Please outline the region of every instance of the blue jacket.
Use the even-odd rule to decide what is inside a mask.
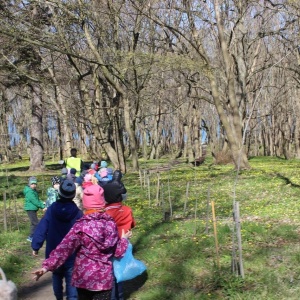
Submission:
[[[42,247],[45,240],[46,240],[46,248],[45,255],[47,259],[51,252],[62,240],[72,227],[77,220],[81,218],[83,214],[82,212],[73,201],[65,202],[58,200],[51,205],[47,210],[45,214],[41,219],[34,233],[32,243],[31,245],[33,250],[38,251]],[[75,253],[65,262],[73,263],[75,257]]]
[[[55,202],[59,198],[58,193],[58,192],[55,188],[51,187],[50,186],[47,190],[47,193],[46,208],[50,207],[51,204]]]
[[[101,177],[98,173],[97,171],[94,175],[94,177],[96,177],[98,181],[98,183],[102,188],[110,179],[107,177],[109,176],[103,177]]]

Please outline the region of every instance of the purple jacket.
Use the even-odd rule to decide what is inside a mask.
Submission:
[[[122,257],[126,250],[128,245],[128,240],[124,238],[119,239],[117,227],[113,219],[106,213],[97,212],[87,215],[85,215],[77,221],[62,241],[51,253],[48,259],[43,262],[43,267],[49,271],[53,271],[63,264],[68,257],[75,251],[77,251],[72,277],[72,285],[76,287],[94,291],[109,290],[112,288],[113,277],[112,274],[112,264],[111,260],[112,256],[118,257]]]

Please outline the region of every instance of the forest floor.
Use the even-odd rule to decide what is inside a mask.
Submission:
[[[54,300],[56,299],[53,293],[52,284],[52,273],[48,272],[44,275],[37,281],[33,280],[33,276],[35,276],[31,273],[40,267],[44,258],[41,254],[41,257],[38,257],[36,261],[36,266],[28,270],[24,275],[24,283],[18,290],[18,300]],[[142,287],[147,279],[147,274],[143,274],[132,280],[124,282],[124,298],[130,300],[128,299],[134,300],[139,299],[132,295],[133,293]]]
[[[50,272],[47,273],[43,276],[37,281],[33,280],[33,276],[32,272],[40,267],[43,259],[43,257],[42,257],[37,260],[37,262],[36,267],[27,271],[24,275],[25,281],[26,282],[18,291],[18,299],[21,300],[54,300],[56,299],[53,293],[52,286],[52,273]]]

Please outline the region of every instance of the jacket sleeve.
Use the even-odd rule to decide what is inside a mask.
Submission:
[[[28,191],[26,197],[28,197],[27,199],[35,206],[38,208],[42,208],[41,209],[45,208],[45,207],[44,203],[40,200],[39,199],[38,195],[32,190],[30,191]]]
[[[80,245],[80,238],[76,233],[74,229],[75,225],[71,229],[61,242],[50,254],[49,258],[43,261],[42,267],[49,271],[54,271],[64,263],[70,255],[74,253]]]
[[[132,210],[131,213],[132,221],[131,228],[134,228],[136,226],[136,222],[133,215]]]
[[[97,171],[94,175],[94,178],[95,176],[97,180],[100,181],[101,179],[100,175],[99,175]]]
[[[46,205],[47,209],[51,204],[57,200],[57,196],[55,191],[54,189],[50,187],[50,188],[47,189],[47,194]]]
[[[37,228],[35,229],[31,246],[33,250],[38,251],[42,248],[43,244],[46,239],[48,233],[49,223],[49,216],[50,210],[47,210],[45,215],[40,221],[38,224]]]
[[[117,246],[115,252],[114,257],[118,258],[123,257],[123,256],[125,253],[129,243],[127,239],[125,238],[120,238],[117,243]]]

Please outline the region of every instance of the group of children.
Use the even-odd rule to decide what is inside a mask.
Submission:
[[[118,170],[113,171],[110,178],[104,161],[99,171],[94,163],[88,169],[76,177],[76,170],[62,168],[62,175],[51,177],[52,185],[47,191],[47,199],[45,203],[39,199],[36,189],[37,181],[36,177],[30,177],[28,184],[24,189],[25,201],[24,207],[29,217],[31,225],[30,234],[27,240],[31,242],[32,254],[36,256],[46,240],[46,249],[45,253],[46,259],[43,263],[42,268],[34,272],[36,280],[48,271],[52,271],[52,281],[54,293],[57,300],[63,299],[63,278],[66,283],[66,295],[68,300],[123,299],[122,283],[115,283],[112,268],[112,257],[122,257],[128,247],[128,239],[132,234],[131,230],[136,224],[130,207],[123,205],[122,201],[126,196],[127,191],[121,179],[123,174]],[[39,222],[37,216],[38,209],[43,209],[45,213]]]

